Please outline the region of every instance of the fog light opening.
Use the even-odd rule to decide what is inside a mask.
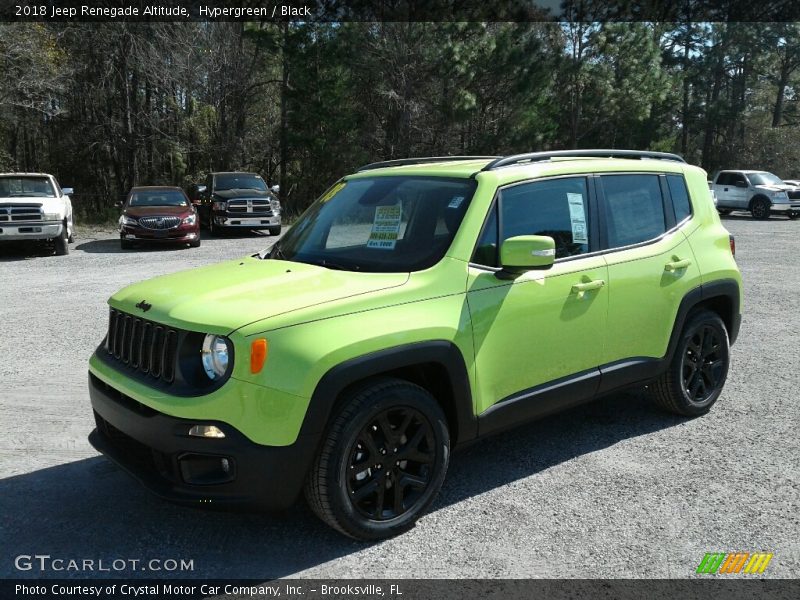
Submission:
[[[221,439],[226,437],[223,431],[222,431],[217,427],[213,425],[194,425],[189,430],[189,436],[217,439]]]

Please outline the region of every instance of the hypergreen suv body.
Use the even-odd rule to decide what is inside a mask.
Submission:
[[[407,529],[432,501],[444,478],[451,447],[628,386],[647,384],[658,403],[680,414],[701,415],[718,399],[727,374],[730,343],[734,342],[740,323],[741,278],[732,253],[732,239],[718,220],[703,171],[671,155],[610,151],[524,155],[505,158],[422,159],[370,165],[336,183],[268,252],[134,284],[111,297],[109,333],[90,361],[90,390],[98,427],[90,437],[93,444],[159,494],[179,502],[287,507],[304,491],[313,509],[330,524],[354,538],[377,538]]]

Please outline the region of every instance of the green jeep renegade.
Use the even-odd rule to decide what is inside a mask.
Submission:
[[[433,501],[445,478],[451,449],[527,421],[630,386],[645,386],[660,406],[685,416],[702,415],[718,399],[727,376],[730,349],[740,325],[741,279],[733,254],[733,240],[722,226],[710,196],[705,172],[668,153],[589,150],[525,154],[507,157],[448,157],[393,161],[368,165],[339,181],[317,200],[271,249],[256,255],[158,278],[127,287],[111,297],[108,335],[90,360],[89,386],[97,427],[89,437],[94,446],[162,497],[186,504],[286,508],[304,492],[310,506],[327,524],[356,539],[379,539],[408,529]]]

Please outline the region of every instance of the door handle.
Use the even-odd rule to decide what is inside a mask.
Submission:
[[[605,281],[599,279],[584,283],[577,283],[572,286],[572,292],[576,292],[580,298],[583,296],[585,292],[594,290],[602,288],[605,284]]]
[[[683,269],[691,265],[692,261],[689,259],[677,260],[679,261],[670,262],[665,265],[665,270],[668,272],[673,272],[678,270]]]

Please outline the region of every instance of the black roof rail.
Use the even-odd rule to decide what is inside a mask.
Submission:
[[[546,151],[514,155],[498,158],[485,166],[481,171],[489,171],[526,162],[536,162],[549,160],[553,158],[571,157],[578,158],[613,158],[636,159],[652,159],[667,160],[685,163],[683,158],[677,154],[651,151],[625,150],[611,150],[592,149],[588,150],[574,150]]]
[[[491,160],[501,158],[497,156],[443,156],[439,157],[430,157],[410,158],[390,160],[372,163],[359,167],[355,172],[359,172],[387,167],[391,167],[442,162],[476,160]]]

